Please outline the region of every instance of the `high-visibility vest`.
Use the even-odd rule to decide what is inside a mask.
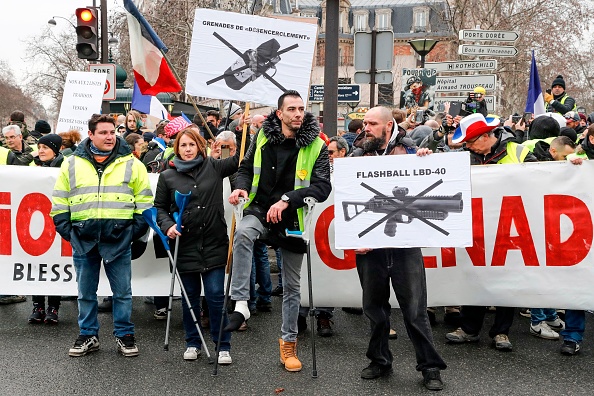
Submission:
[[[546,111],[549,112],[558,112],[547,103],[546,106]],[[566,100],[568,97],[566,93],[564,93],[563,97],[558,101],[562,104],[564,104]],[[576,111],[577,107],[577,105],[574,101],[574,105],[573,108],[569,111]]]
[[[0,146],[0,165],[7,165],[8,157],[10,150],[6,148]]]
[[[325,144],[323,140],[318,135],[314,141],[307,146],[299,149],[296,165],[294,189],[296,190],[302,188],[309,187],[313,168],[322,148]],[[263,131],[261,129],[257,137],[253,165],[253,177],[251,189],[249,193],[249,197],[250,201],[244,206],[244,209],[248,207],[255,197],[257,192],[260,178],[262,161],[262,148],[268,141]],[[303,220],[303,208],[297,208],[300,231],[304,231]]]
[[[539,141],[543,141],[550,145],[551,143],[556,137],[548,137],[550,138],[542,139],[534,139],[528,140],[523,142],[522,145],[526,147],[532,152],[534,151],[535,146]]]
[[[508,142],[506,145],[506,155],[497,162],[499,164],[508,164],[512,163],[515,164],[519,163],[523,163],[526,157],[530,152],[528,148],[524,146],[514,142]]]
[[[110,163],[100,175],[88,159],[77,156],[72,156],[64,160],[52,194],[53,204],[51,214],[53,216],[70,211],[71,221],[81,221],[91,219],[116,219],[125,220],[132,219],[134,214],[140,214],[152,206],[153,198],[146,167],[130,153],[117,158]]]

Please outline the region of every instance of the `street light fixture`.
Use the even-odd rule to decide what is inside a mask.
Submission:
[[[67,22],[71,24],[72,27],[76,29],[76,27],[69,19],[59,16],[54,16],[46,23],[51,26],[53,27],[57,25],[55,18],[58,18],[66,20]]]
[[[421,58],[421,68],[424,68],[425,64],[425,57],[435,46],[439,41],[437,40],[423,38],[425,39],[420,39],[412,40],[408,42],[414,50]]]

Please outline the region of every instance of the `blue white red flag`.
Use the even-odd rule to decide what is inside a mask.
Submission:
[[[149,95],[143,95],[141,92],[135,80],[132,98],[131,108],[145,114],[148,114],[155,117],[159,119],[169,119],[170,117],[169,113],[160,101],[155,96]]]
[[[534,114],[534,116],[540,115],[545,113],[545,108],[542,90],[539,76],[534,55],[534,51],[532,51],[532,60],[531,64],[529,84],[527,100],[526,105],[525,112],[529,112]]]
[[[177,92],[181,91],[181,87],[168,65],[163,55],[168,49],[145,19],[131,0],[124,0],[124,6],[128,13],[127,17],[129,30],[131,57],[135,79],[142,94],[149,95],[156,95],[162,92]]]

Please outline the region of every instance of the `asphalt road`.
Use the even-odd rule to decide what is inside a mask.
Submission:
[[[27,324],[32,302],[0,306],[0,373],[0,394],[12,396],[40,394],[59,395],[275,395],[275,390],[283,389],[280,395],[422,395],[434,393],[423,389],[420,373],[416,372],[414,351],[406,335],[399,310],[393,312],[393,324],[399,335],[398,340],[390,341],[394,359],[394,375],[376,380],[362,380],[359,373],[368,363],[365,354],[368,338],[368,323],[364,316],[349,315],[338,309],[333,320],[335,335],[330,338],[316,337],[318,378],[312,379],[310,332],[299,336],[298,353],[304,367],[300,373],[287,373],[279,363],[278,340],[280,332],[280,298],[274,297],[272,313],[261,313],[251,319],[247,332],[233,334],[232,342],[233,365],[220,368],[218,377],[211,376],[213,366],[208,364],[204,353],[196,362],[183,361],[184,346],[180,301],[175,301],[169,352],[163,350],[165,321],[157,321],[152,318],[153,306],[145,303],[142,298],[135,298],[133,315],[141,355],[135,358],[126,358],[117,354],[112,334],[111,314],[100,314],[100,351],[84,357],[72,358],[66,353],[78,335],[76,301],[63,302],[58,326]],[[514,352],[502,353],[492,348],[485,329],[478,344],[446,345],[444,335],[452,329],[441,323],[433,328],[436,344],[449,366],[442,374],[446,388],[439,395],[594,395],[594,347],[591,325],[587,329],[580,354],[572,357],[561,356],[558,352],[561,342],[542,340],[528,334],[529,320],[517,315],[510,337],[514,346]],[[492,323],[493,315],[487,315],[487,324]]]

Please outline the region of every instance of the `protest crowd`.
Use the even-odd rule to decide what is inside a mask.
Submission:
[[[272,314],[280,316],[279,358],[282,365],[289,373],[303,370],[297,347],[311,317],[318,337],[332,337],[335,330],[332,320],[336,307],[314,305],[302,306],[302,265],[309,252],[309,197],[320,203],[328,199],[336,176],[334,162],[338,158],[403,155],[436,156],[446,152],[468,152],[472,166],[566,160],[576,166],[594,158],[594,114],[580,114],[561,74],[554,79],[543,96],[544,109],[506,115],[490,114],[485,103],[486,89],[477,85],[464,102],[448,103],[439,110],[428,94],[418,94],[420,79],[411,78],[404,108],[381,106],[369,108],[362,119],[350,120],[345,130],[325,131],[297,90],[285,89],[269,112],[249,113],[249,108],[229,100],[218,110],[209,110],[190,119],[186,115],[165,117],[149,129],[146,114],[135,108],[122,115],[92,114],[85,130],[53,130],[47,120],[36,120],[30,129],[22,109],[14,109],[0,137],[0,166],[34,166],[60,168],[52,194],[51,216],[57,233],[72,246],[72,259],[76,274],[79,331],[67,353],[72,357],[82,357],[98,350],[104,341],[99,339],[99,314],[111,314],[117,351],[127,358],[141,354],[132,320],[132,261],[144,254],[169,259],[172,287],[170,295],[144,296],[145,301],[154,305],[154,320],[167,320],[167,341],[171,316],[174,281],[181,285],[181,314],[186,345],[179,357],[190,362],[213,350],[216,365],[233,365],[233,332],[248,330],[253,314]],[[494,312],[494,322],[487,334],[496,350],[509,353],[515,347],[508,335],[515,319],[534,337],[559,342],[559,353],[570,356],[579,354],[585,327],[585,311],[552,307],[462,306],[428,307],[424,261],[420,247],[356,249],[356,269],[362,292],[361,307],[337,307],[352,315],[365,315],[369,322],[368,366],[362,369],[360,378],[372,380],[392,374],[393,359],[388,340],[398,338],[391,324],[390,283],[396,296],[425,388],[436,391],[443,389],[442,371],[448,367],[436,348],[432,330],[443,312],[443,322],[452,329],[441,342],[455,345],[478,342],[487,312]],[[0,305],[31,302],[31,313],[22,323],[60,325],[61,300],[74,297],[49,295],[0,295]],[[113,296],[97,299],[101,266],[108,280]],[[226,222],[223,201],[228,201],[235,209],[233,225]],[[275,256],[279,282],[274,286],[269,257]],[[282,312],[273,312],[272,298],[282,298]],[[148,173],[159,174],[155,192],[151,189]],[[143,250],[152,231],[155,251]],[[232,192],[224,197],[223,184],[229,182]]]

